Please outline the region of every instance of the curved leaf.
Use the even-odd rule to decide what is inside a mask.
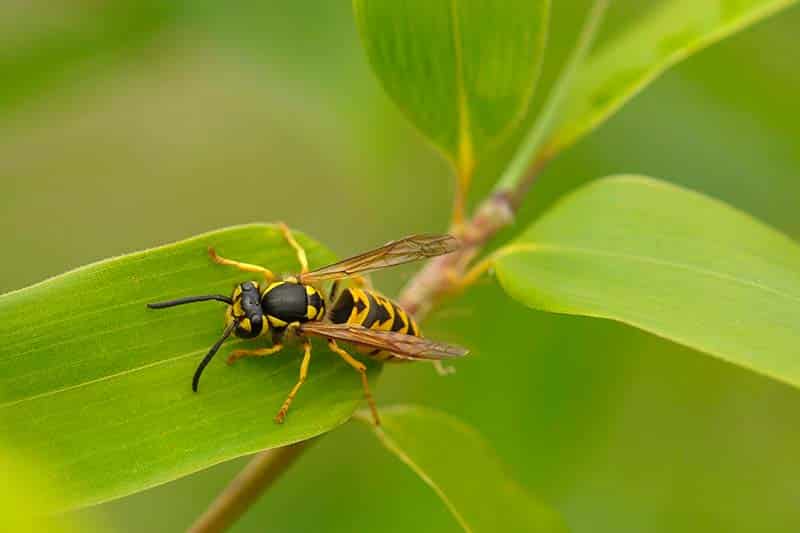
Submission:
[[[493,142],[509,130],[524,114],[533,91],[543,57],[549,9],[549,0],[516,0],[499,3],[482,0],[406,0],[398,1],[354,0],[354,11],[365,48],[373,69],[389,95],[415,125],[453,160],[461,175],[468,175],[476,162]]]
[[[740,211],[698,193],[644,177],[622,176],[599,180],[565,197],[509,246],[499,252],[495,267],[500,283],[511,296],[529,306],[550,311],[607,318],[623,322],[796,386],[800,383],[800,245]]]
[[[572,144],[601,124],[645,87],[669,68],[692,54],[793,4],[797,0],[664,0],[645,17],[596,51],[575,75],[571,93],[563,107],[563,115],[545,151],[551,155]]]
[[[67,506],[90,504],[142,490],[241,455],[302,440],[327,431],[348,419],[363,395],[357,373],[317,342],[307,380],[282,426],[272,419],[297,378],[300,364],[298,347],[289,345],[282,353],[261,359],[246,358],[227,368],[224,361],[230,347],[259,346],[265,341],[229,340],[205,371],[199,393],[192,393],[190,384],[196,365],[221,334],[224,305],[214,301],[159,311],[147,309],[145,303],[193,294],[216,293],[229,294],[235,284],[252,276],[210,262],[206,247],[215,246],[220,254],[267,266],[277,272],[297,271],[297,257],[274,226],[250,225],[215,231],[177,243],[97,263],[0,297],[0,425],[7,439],[47,462],[55,484],[65,489]],[[303,235],[297,235],[314,266],[333,260],[329,252]]]
[[[386,448],[414,471],[441,499],[461,527],[470,532],[521,531],[532,532],[563,532],[568,530],[559,516],[533,497],[505,473],[505,468],[485,441],[475,430],[445,413],[418,406],[404,405],[381,409],[382,428],[373,426],[368,413],[359,412],[355,418],[366,423]]]

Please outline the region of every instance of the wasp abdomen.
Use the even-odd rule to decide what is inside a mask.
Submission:
[[[375,292],[353,288],[345,288],[332,306],[329,318],[331,322],[339,324],[357,324],[370,329],[396,332],[419,337],[419,330],[414,320],[399,305]],[[387,360],[394,359],[391,353],[374,350],[366,353],[379,359]]]

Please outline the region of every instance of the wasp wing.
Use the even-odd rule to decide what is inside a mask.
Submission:
[[[415,360],[423,359],[430,360],[449,359],[467,355],[468,350],[462,347],[445,343],[433,341],[423,338],[390,331],[372,330],[359,325],[347,324],[337,324],[316,321],[304,323],[299,327],[299,331],[305,334],[310,334],[389,352],[401,358]]]
[[[421,234],[406,237],[386,244],[380,247],[309,272],[300,276],[302,282],[307,283],[346,278],[354,275],[411,262],[419,259],[438,256],[453,252],[460,246],[459,240],[449,234],[439,235],[431,235]]]

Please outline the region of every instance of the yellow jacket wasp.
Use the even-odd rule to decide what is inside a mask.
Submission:
[[[214,262],[263,276],[265,283],[247,281],[237,285],[230,297],[222,295],[201,295],[148,304],[153,310],[191,303],[213,300],[226,303],[225,328],[222,335],[199,364],[192,380],[192,390],[197,392],[201,374],[226,339],[232,334],[241,338],[253,338],[270,334],[273,346],[252,350],[234,350],[226,361],[231,364],[241,357],[271,355],[281,350],[288,331],[302,339],[304,353],[298,381],[288,395],[275,418],[275,422],[282,423],[291,403],[307,376],[311,353],[311,345],[307,337],[312,335],[326,338],[330,349],[361,374],[365,396],[371,408],[375,424],[379,424],[378,414],[368,384],[365,366],[336,344],[337,340],[352,344],[371,357],[386,361],[439,360],[467,355],[467,350],[461,347],[432,341],[419,336],[419,329],[411,316],[397,304],[372,290],[365,289],[362,274],[424,258],[447,254],[457,249],[459,242],[451,235],[413,235],[310,272],[305,252],[285,225],[281,224],[280,229],[296,253],[302,271],[297,275],[280,278],[264,267],[223,258],[210,247],[208,252]],[[328,299],[314,285],[330,280],[334,281]],[[352,277],[361,287],[338,289],[339,280]]]

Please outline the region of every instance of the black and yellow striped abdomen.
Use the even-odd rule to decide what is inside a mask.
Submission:
[[[396,332],[419,337],[419,329],[412,317],[396,303],[373,291],[356,288],[347,288],[342,290],[332,307],[328,317],[331,322],[357,324],[370,329]],[[375,358],[386,361],[395,359],[389,352],[371,351],[367,353]]]

